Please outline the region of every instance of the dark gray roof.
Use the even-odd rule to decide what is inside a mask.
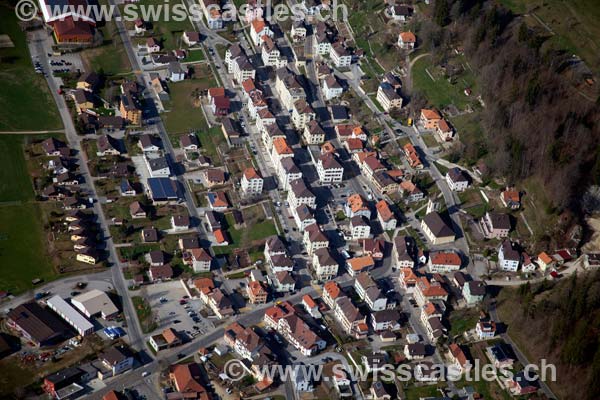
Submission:
[[[488,212],[488,217],[493,229],[505,229],[509,230],[511,228],[510,219],[509,215],[492,212]]]
[[[332,119],[337,120],[342,120],[349,119],[349,116],[346,107],[345,107],[341,105],[332,105],[330,108]]]
[[[287,253],[287,249],[285,245],[279,236],[274,235],[267,238],[265,244],[268,249],[268,252],[272,254],[275,253],[280,253],[282,254]]]
[[[166,158],[164,157],[160,157],[158,158],[152,158],[148,160],[148,161],[149,166],[152,171],[162,170],[160,169],[168,168],[168,164]]]
[[[520,256],[519,252],[515,249],[514,248],[512,244],[509,240],[506,240],[502,243],[501,248],[502,246],[503,255],[505,260],[520,261]]]
[[[371,317],[374,322],[375,320],[375,323],[390,322],[395,322],[399,320],[400,316],[399,312],[396,310],[389,310],[385,309],[387,310],[383,310],[372,313]]]
[[[440,237],[453,236],[455,235],[454,231],[444,222],[438,212],[433,212],[428,214],[423,218],[423,222],[428,226],[431,231],[436,237]]]
[[[411,356],[424,356],[428,353],[426,353],[426,348],[424,344],[419,342],[420,343],[417,343],[407,344],[407,348],[408,352]]]
[[[447,173],[451,180],[456,183],[459,182],[469,182],[469,179],[466,173],[462,170],[458,168],[453,168],[447,171]]]
[[[468,282],[470,294],[476,296],[484,296],[486,292],[485,283],[481,281],[472,281]]]
[[[315,251],[316,256],[317,255],[320,266],[336,265],[338,264],[331,254],[330,250],[327,248],[321,248]]]
[[[287,157],[280,160],[281,165],[284,171],[288,174],[296,174],[301,172],[301,171],[297,165],[292,157]]]
[[[291,190],[293,191],[297,199],[298,198],[316,198],[315,196],[310,189],[306,184],[303,179],[299,179],[290,183]]]
[[[351,225],[354,226],[370,226],[369,222],[368,221],[364,216],[360,215],[359,215],[351,218]]]
[[[132,357],[132,353],[130,349],[124,345],[115,346],[108,349],[104,351],[101,355],[101,359],[111,365],[115,365],[121,362],[130,357]]]
[[[19,305],[8,313],[8,318],[15,322],[17,325],[35,340],[40,343],[50,340],[55,337],[63,335],[68,329],[66,325],[57,317],[53,314],[40,306],[38,303],[32,302]]]
[[[179,62],[170,62],[168,66],[169,73],[172,74],[185,74],[185,72],[182,66]]]
[[[297,206],[296,212],[300,220],[303,221],[309,219],[314,219],[314,214],[312,210],[305,204],[303,204],[298,207]]]

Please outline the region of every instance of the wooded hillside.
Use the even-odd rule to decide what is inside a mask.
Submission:
[[[498,301],[499,316],[508,326],[508,332],[530,358],[530,362],[538,362],[543,358],[557,365],[557,383],[550,386],[562,398],[596,399],[600,397],[600,271],[578,276],[574,275],[558,283],[548,281],[537,285],[526,284],[517,289],[503,289]]]
[[[457,151],[472,160],[483,159],[493,175],[507,178],[508,182],[517,183],[532,176],[543,183],[545,192],[552,203],[552,211],[580,210],[579,200],[589,184],[600,184],[600,110],[598,98],[580,90],[580,86],[591,74],[585,65],[571,54],[546,45],[547,36],[526,26],[521,17],[516,16],[493,1],[475,0],[437,0],[432,22],[425,21],[420,28],[421,38],[434,56],[441,61],[458,46],[462,46],[472,67],[477,73],[485,106],[480,114],[484,140],[464,143]]]

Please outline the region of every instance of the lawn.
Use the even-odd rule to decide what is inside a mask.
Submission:
[[[414,385],[407,387],[403,388],[404,395],[402,398],[409,400],[413,400],[425,398],[439,398],[440,394],[439,388],[443,387],[442,384],[433,385],[415,386]]]
[[[475,85],[475,78],[467,69],[457,78],[453,85],[436,67],[431,64],[431,57],[425,56],[415,62],[412,69],[413,89],[417,90],[422,92],[433,106],[441,109],[449,105],[453,104],[460,109],[464,109],[472,100],[463,93],[464,89],[468,87],[472,89]]]
[[[1,159],[2,167],[0,170],[0,202],[21,201],[27,201],[33,199],[34,196],[32,184],[28,174],[26,162],[24,157],[23,136],[15,135],[0,135],[0,154],[4,154]]]
[[[243,210],[246,227],[238,229],[234,228],[234,220],[231,213],[226,214],[226,219],[228,228],[228,232],[230,240],[230,245],[224,246],[212,247],[216,254],[229,254],[235,249],[242,249],[251,250],[254,241],[258,241],[277,234],[277,230],[274,221],[265,218],[261,205],[257,205]],[[254,257],[257,259],[260,257]]]
[[[195,79],[186,80],[181,82],[173,83],[169,85],[171,101],[164,103],[166,109],[170,110],[162,115],[167,130],[170,134],[175,135],[187,133],[191,130],[194,131],[201,131],[206,130],[208,126],[199,102],[197,99],[199,93],[215,85],[215,82],[211,72],[206,66],[196,66],[195,71]]]
[[[31,280],[37,278],[48,280],[54,279],[56,275],[47,256],[43,238],[44,232],[41,225],[42,218],[40,208],[35,203],[28,203],[17,206],[13,205],[0,205],[0,289],[16,293],[32,288]]]
[[[164,0],[141,0],[137,5],[145,7],[154,6],[157,11],[156,15],[149,13],[144,19],[152,25],[152,31],[148,30],[146,33],[147,38],[151,36],[161,41],[164,49],[169,50],[179,49],[186,46],[182,41],[182,36],[183,32],[193,30],[192,24],[188,18],[181,20],[177,14],[171,13],[170,18],[165,18],[169,5],[171,10],[176,6],[181,7],[182,0],[175,1],[170,4],[166,5]],[[128,21],[126,25],[128,29],[133,29],[133,21]],[[122,11],[125,6],[121,6]]]
[[[479,312],[477,308],[468,308],[466,309],[456,310],[451,313],[449,319],[451,328],[449,333],[449,337],[453,337],[458,335],[462,335],[466,331],[474,328],[479,318]]]
[[[187,57],[183,60],[185,63],[196,62],[204,61],[205,59],[204,52],[200,49],[196,49],[198,50],[189,50],[187,54]]]
[[[55,274],[49,261],[44,243],[44,234],[41,223],[43,219],[39,206],[33,202],[33,190],[26,166],[23,150],[23,136],[11,135],[2,135],[0,139],[0,150],[4,156],[0,159],[2,166],[0,170],[0,289],[16,293],[21,292],[32,287],[31,280],[37,278],[48,280],[54,278]]]
[[[422,134],[421,136],[426,145],[431,148],[439,147],[440,144],[439,143],[433,133],[429,133],[431,134]]]
[[[237,247],[244,247],[249,245],[252,241],[264,239],[265,238],[277,234],[275,226],[272,220],[264,219],[264,214],[260,205],[244,210],[244,218],[248,219],[250,215],[255,215],[257,219],[252,218],[252,223],[247,222],[247,225],[251,226],[251,229],[247,229],[243,228],[235,230],[233,217],[231,213],[226,215],[227,223],[229,227],[228,231],[233,243]]]
[[[469,166],[475,164],[479,159],[488,153],[485,133],[482,128],[480,122],[480,113],[476,112],[472,113],[464,114],[451,118],[450,121],[456,131],[460,141],[465,145],[465,150],[461,158],[458,162],[464,165]]]
[[[136,313],[140,323],[143,333],[147,333],[151,332],[157,328],[157,324],[154,320],[152,310],[148,302],[142,297],[138,296],[134,296],[132,299],[133,304],[136,310]]]
[[[449,168],[445,166],[438,162],[434,162],[434,163],[436,167],[439,171],[441,174],[445,176],[449,169]]]
[[[216,126],[203,132],[199,132],[198,136],[201,146],[201,150],[204,155],[208,156],[212,160],[215,165],[221,165],[222,163],[220,159],[219,160],[220,154],[218,150],[219,146],[226,142],[220,127]]]
[[[84,338],[81,345],[59,356],[55,360],[44,362],[21,362],[18,356],[7,357],[0,361],[0,370],[2,373],[0,376],[0,398],[5,399],[21,399],[31,397],[31,391],[26,395],[23,389],[27,388],[33,392],[41,389],[37,379],[74,365],[78,365],[81,361],[94,359],[98,353],[111,344],[102,340],[99,336],[93,335],[89,335]]]
[[[112,75],[123,74],[131,72],[131,66],[126,52],[114,21],[108,21],[100,29],[103,35],[103,42],[102,46],[82,51],[82,57],[87,68],[97,71],[101,71],[107,75]],[[107,0],[102,0],[99,4],[107,4]]]
[[[20,29],[13,9],[3,4],[0,7],[0,34],[8,34],[14,44],[15,48],[0,48],[0,81],[2,81],[2,90],[0,90],[0,130],[10,131],[27,130],[50,130],[61,129],[62,125],[54,102],[43,76],[34,72],[24,34]]]
[[[471,386],[481,395],[483,399],[498,400],[508,400],[512,399],[512,398],[507,391],[501,389],[495,381],[487,382],[484,379],[478,380],[473,379],[473,374],[471,374],[471,379],[467,380],[464,376],[460,381],[455,382],[455,387],[460,388]]]
[[[525,18],[528,24],[541,28],[546,29],[533,15],[537,17],[555,33],[549,41],[553,46],[577,54],[586,61],[587,65],[597,72],[599,71],[598,56],[600,49],[597,39],[600,35],[600,2],[581,0],[546,0],[542,2],[535,0],[501,0],[501,3],[513,11],[522,14],[529,13],[529,18]]]

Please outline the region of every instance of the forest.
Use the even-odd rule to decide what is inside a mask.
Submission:
[[[541,183],[550,203],[549,212],[560,213],[567,210],[581,216],[582,205],[580,199],[589,186],[600,184],[600,113],[598,96],[592,97],[580,90],[580,84],[592,76],[588,67],[575,56],[554,46],[547,46],[544,32],[527,27],[522,18],[490,0],[437,0],[434,7],[433,19],[422,21],[419,31],[424,45],[438,61],[443,61],[450,51],[460,44],[472,66],[477,72],[485,106],[480,113],[484,139],[473,143],[463,143],[457,150],[470,159],[483,159],[492,176],[506,178],[507,182],[517,184],[530,177]],[[424,105],[417,92],[414,96],[413,108]]]
[[[530,361],[545,358],[557,365],[557,385],[552,388],[563,398],[571,398],[575,394],[582,399],[597,399],[600,395],[600,340],[598,334],[600,327],[600,271],[595,271],[587,274],[573,275],[558,283],[547,281],[534,285],[526,284],[517,289],[503,289],[498,301],[498,307],[501,317],[506,318],[511,337],[519,339],[519,346],[523,349],[528,349]]]

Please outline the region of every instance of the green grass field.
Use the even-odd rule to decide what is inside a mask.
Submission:
[[[26,166],[23,150],[23,136],[13,135],[0,135],[0,151],[4,155],[0,159],[0,224],[0,289],[16,293],[23,291],[32,287],[31,280],[37,278],[48,280],[54,278],[55,274],[47,256],[43,238],[44,234],[41,224],[42,218],[40,208],[33,201],[34,194]]]
[[[229,254],[235,249],[247,249],[251,247],[253,241],[261,240],[278,233],[273,220],[265,219],[262,206],[258,205],[253,207],[243,210],[244,217],[247,226],[240,229],[235,229],[233,217],[231,213],[225,215],[228,227],[227,231],[230,239],[230,245],[224,246],[212,247],[216,254]]]
[[[427,98],[432,105],[438,108],[443,108],[451,104],[453,104],[460,109],[464,109],[466,105],[474,100],[466,96],[463,92],[466,87],[473,88],[475,85],[475,78],[467,69],[457,78],[454,84],[450,83],[447,79],[440,74],[436,72],[436,68],[431,64],[431,57],[425,56],[415,62],[412,69],[413,89],[421,91]]]
[[[34,195],[31,181],[28,175],[26,162],[23,154],[23,136],[15,135],[0,135],[0,154],[4,154],[0,160],[2,167],[0,170],[0,202],[25,201],[33,199]]]
[[[535,0],[501,0],[502,4],[516,13],[530,15],[526,18],[527,24],[552,31],[550,40],[550,44],[561,49],[565,49],[578,55],[585,60],[588,66],[596,72],[600,72],[600,59],[598,55],[600,51],[600,44],[597,39],[600,35],[600,2],[581,0],[546,0],[542,2]]]
[[[24,34],[20,29],[13,9],[4,4],[0,4],[0,34],[8,34],[16,47],[0,49],[0,79],[2,86],[0,93],[0,131],[39,130],[50,130],[61,129],[62,125],[55,105],[43,76],[35,73],[30,57]]]
[[[151,332],[157,328],[158,324],[154,320],[153,312],[150,305],[147,300],[139,296],[135,296],[131,298],[135,308],[143,333],[147,333]]]
[[[175,83],[169,85],[171,100],[164,104],[166,109],[171,110],[162,114],[165,125],[168,132],[173,135],[184,134],[191,130],[206,130],[208,127],[207,123],[199,104],[194,102],[195,98],[195,94],[208,89],[216,84],[210,70],[203,66],[201,67],[196,67],[196,78]]]
[[[99,28],[102,33],[104,41],[102,45],[98,47],[85,50],[81,52],[86,68],[97,71],[101,71],[107,75],[125,74],[131,72],[131,66],[121,39],[114,21],[107,21],[104,25]],[[108,0],[102,0],[98,2],[102,5],[108,5]]]
[[[45,256],[46,252],[43,239],[44,232],[40,225],[41,215],[39,207],[31,202],[17,206],[8,206],[0,205],[0,289],[16,293],[21,292],[32,287],[31,280],[37,278],[47,281],[56,277],[48,258]]]
[[[148,14],[145,20],[152,24],[152,32],[147,31],[147,36],[151,36],[158,40],[162,40],[162,45],[165,50],[173,50],[187,47],[182,41],[182,36],[183,32],[193,30],[191,22],[187,18],[181,21],[176,20],[179,16],[174,13],[168,16],[171,18],[165,18],[167,6],[171,6],[171,11],[176,5],[180,8],[182,1],[178,0],[168,4],[163,0],[141,0],[136,5],[148,7],[153,5],[157,11],[157,15]],[[126,25],[128,29],[133,29],[133,21],[127,21]],[[120,6],[121,14],[125,17],[128,15],[123,12],[125,6]],[[143,16],[143,11],[139,13]],[[162,6],[162,9],[157,8]]]

